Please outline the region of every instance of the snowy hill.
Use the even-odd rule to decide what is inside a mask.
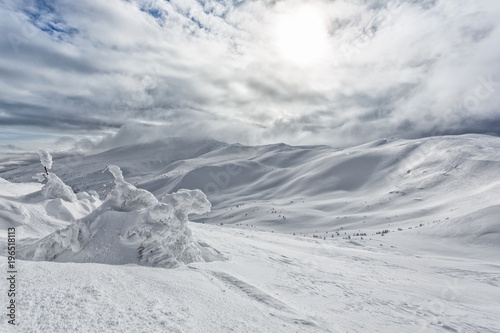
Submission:
[[[500,140],[494,137],[470,135],[412,140],[383,140],[356,147],[341,150],[323,146],[294,147],[281,144],[255,147],[226,144],[211,140],[202,141],[176,138],[150,144],[121,147],[99,154],[82,158],[68,158],[56,161],[53,171],[77,192],[94,190],[104,197],[113,186],[113,179],[101,172],[109,164],[118,165],[123,171],[125,178],[139,188],[146,189],[158,197],[183,189],[201,189],[212,204],[212,212],[196,220],[216,224],[252,224],[267,230],[308,234],[343,229],[367,232],[376,230],[406,228],[439,220],[453,221],[497,204],[500,192]],[[31,181],[31,176],[40,170],[40,163],[1,174],[4,179],[19,182]]]
[[[495,332],[499,330],[500,238],[500,138],[486,136],[468,135],[408,140],[386,139],[347,149],[337,149],[326,146],[290,146],[282,144],[252,147],[207,140],[173,138],[146,144],[121,147],[90,156],[55,159],[50,176],[56,187],[35,183],[31,176],[42,171],[39,163],[0,174],[0,246],[5,249],[7,228],[15,225],[21,258],[49,261],[19,261],[24,292],[19,292],[19,321],[23,332],[73,332],[79,323],[63,318],[78,318],[94,331],[128,331],[169,332],[440,332],[444,330],[463,332]],[[54,302],[61,302],[49,318],[44,309]],[[103,173],[106,166],[118,165],[124,176],[114,167]],[[138,266],[177,267],[169,270]],[[67,194],[65,184],[78,194]]]

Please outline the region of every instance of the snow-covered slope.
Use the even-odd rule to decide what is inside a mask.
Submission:
[[[90,156],[54,160],[53,173],[77,193],[75,200],[62,200],[59,195],[52,196],[30,177],[42,171],[39,163],[0,174],[0,246],[5,249],[6,227],[15,225],[19,247],[27,259],[53,259],[54,245],[61,263],[19,261],[22,290],[19,294],[19,332],[57,332],[76,331],[82,322],[92,331],[171,332],[433,332],[499,332],[500,264],[498,254],[500,243],[500,138],[486,136],[466,135],[412,140],[384,140],[346,149],[317,146],[294,147],[281,144],[255,147],[225,144],[215,141],[174,138],[143,145],[126,146]],[[162,205],[158,216],[152,208],[162,204],[180,207],[174,193],[182,189],[203,190],[212,205],[212,210],[194,209],[199,215],[190,215],[192,235],[189,244],[200,251],[196,261],[171,270],[133,265],[141,263],[137,242],[127,240],[131,229],[150,241],[151,249],[157,249],[162,239],[173,240],[183,233],[160,232],[150,226],[173,212]],[[119,196],[121,185],[134,192],[142,190],[154,201],[151,205],[133,206],[134,195]],[[91,235],[73,243],[62,240],[68,224],[86,226],[76,233],[76,241],[83,229]],[[119,165],[125,177],[117,180],[102,170],[109,165]],[[147,265],[171,267],[178,265],[163,265],[154,258]],[[2,321],[0,330],[12,328]]]
[[[211,140],[202,141],[177,138],[145,145],[127,146],[84,158],[68,158],[56,161],[54,171],[76,191],[96,190],[103,198],[113,187],[113,180],[101,172],[108,163],[118,165],[123,171],[125,178],[136,186],[150,191],[157,197],[183,189],[201,189],[212,204],[212,212],[194,220],[217,224],[251,224],[270,231],[308,234],[330,232],[340,229],[370,233],[386,229],[395,230],[431,224],[435,221],[457,221],[475,212],[499,204],[500,190],[500,140],[493,136],[465,135],[411,140],[382,140],[356,147],[341,150],[323,146],[293,147],[281,144],[255,147],[226,144]],[[41,168],[39,164],[0,174],[6,180],[27,182]],[[444,229],[440,229],[445,235],[450,233]]]

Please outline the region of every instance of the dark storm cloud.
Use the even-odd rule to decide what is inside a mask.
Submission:
[[[7,126],[29,126],[63,130],[81,131],[86,130],[98,130],[112,127],[119,128],[121,124],[111,120],[103,121],[69,113],[59,112],[49,108],[40,106],[21,103],[6,103],[0,101],[0,110],[4,111],[0,116],[0,124]]]

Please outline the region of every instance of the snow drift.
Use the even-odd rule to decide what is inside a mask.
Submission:
[[[132,263],[169,268],[196,261],[203,261],[202,254],[198,246],[193,240],[191,232],[187,224],[190,212],[200,214],[210,211],[211,204],[201,190],[180,190],[176,193],[165,195],[159,200],[150,192],[140,189],[125,181],[119,166],[110,165],[109,170],[115,178],[115,186],[101,206],[88,215],[26,247],[21,252],[22,258],[32,260],[51,260],[65,262],[92,262],[112,264],[123,264]]]

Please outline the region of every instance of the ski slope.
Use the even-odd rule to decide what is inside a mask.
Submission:
[[[283,144],[253,147],[203,140],[175,138],[143,145],[127,146],[89,156],[54,160],[52,171],[78,194],[75,202],[40,196],[43,186],[30,178],[41,170],[41,164],[26,166],[0,174],[0,207],[1,247],[5,249],[7,227],[15,225],[20,249],[26,249],[106,206],[106,196],[116,192],[116,182],[109,172],[102,172],[106,165],[119,165],[126,181],[136,189],[149,192],[158,200],[182,189],[203,190],[211,204],[211,211],[189,217],[188,223],[193,243],[201,252],[201,259],[166,269],[135,261],[115,261],[113,255],[124,252],[123,241],[105,251],[106,239],[122,239],[124,233],[116,234],[135,220],[120,224],[120,213],[109,212],[101,222],[97,242],[79,249],[76,256],[65,254],[55,262],[19,260],[18,332],[408,332],[500,332],[500,261],[498,255],[500,240],[500,178],[500,139],[488,136],[466,135],[412,140],[386,139],[347,149],[336,149],[326,146],[291,147]],[[0,330],[8,332],[13,328],[2,321]],[[135,210],[140,214],[152,205]]]

